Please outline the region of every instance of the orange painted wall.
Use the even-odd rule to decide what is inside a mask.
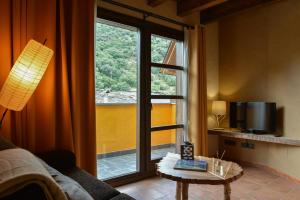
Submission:
[[[119,151],[134,149],[136,148],[136,124],[137,119],[136,110],[136,104],[120,104],[118,105],[100,105],[96,106],[96,130],[97,154],[101,154],[114,152]],[[175,124],[176,120],[176,104],[154,104],[152,111],[152,117],[151,122],[152,126],[162,125]],[[151,142],[152,146],[175,143],[176,137],[176,130],[168,130],[166,131],[153,132]]]

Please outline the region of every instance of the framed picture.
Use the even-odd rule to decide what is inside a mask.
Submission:
[[[192,143],[188,142],[183,142],[185,143],[181,145],[181,159],[184,160],[194,160],[194,145]]]

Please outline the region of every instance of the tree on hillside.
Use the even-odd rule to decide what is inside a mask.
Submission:
[[[95,71],[96,91],[136,91],[137,84],[138,48],[137,46],[138,42],[138,32],[101,23],[96,23],[96,67]],[[174,93],[176,82],[176,77],[170,75],[162,74],[159,68],[152,68],[151,72],[152,72],[151,78],[152,82],[152,93],[158,93],[167,94]],[[151,62],[162,63],[170,45],[171,40],[155,36],[154,35],[151,42],[152,55]]]

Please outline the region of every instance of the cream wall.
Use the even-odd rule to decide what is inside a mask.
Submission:
[[[212,113],[211,112],[211,104],[213,100],[217,100],[219,97],[219,41],[218,43],[219,39],[218,40],[219,34],[219,30],[218,23],[212,23],[207,25],[205,29],[206,43],[206,55],[207,77],[207,86],[208,108],[208,113]],[[208,127],[211,128],[215,127],[215,121],[212,115],[210,114],[209,114],[208,119]]]
[[[219,69],[219,86],[220,98],[226,100],[245,100],[272,101],[276,102],[279,110],[278,128],[287,137],[300,139],[300,77],[300,0],[284,0],[255,8],[239,14],[225,18],[219,22],[219,60],[220,64]],[[300,148],[287,146],[262,143],[256,143],[256,148],[253,150],[243,149],[239,147],[230,148],[226,147],[228,150],[227,155],[236,158],[269,166],[294,177],[300,178],[300,162],[299,158],[300,154]]]

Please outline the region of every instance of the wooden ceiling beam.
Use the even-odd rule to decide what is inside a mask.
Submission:
[[[184,16],[192,13],[198,11],[212,7],[224,2],[228,0],[177,0],[177,15],[182,16]]]
[[[169,0],[148,0],[148,5],[154,7],[155,7]]]
[[[200,13],[201,17],[200,17],[202,25],[210,22],[215,21],[223,17],[234,14],[236,13],[247,9],[253,7],[263,4],[271,2],[277,0],[229,0],[225,2],[216,6],[203,10]]]

